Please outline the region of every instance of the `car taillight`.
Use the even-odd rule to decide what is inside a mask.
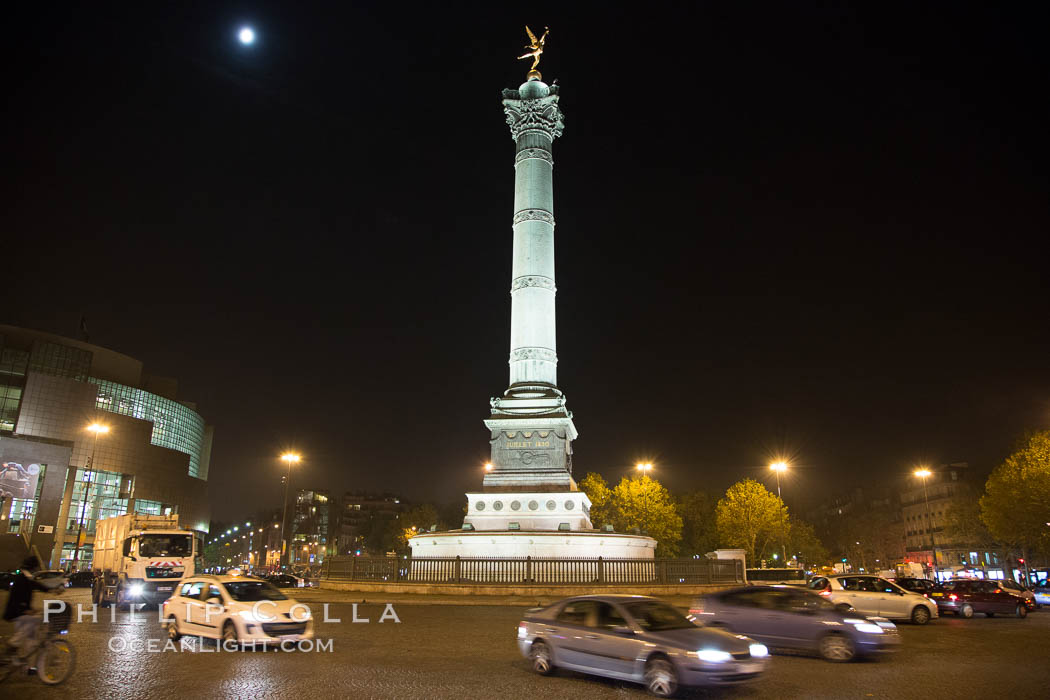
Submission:
[[[1002,589],[998,588],[994,591],[997,594],[1002,593]]]
[[[950,594],[949,597],[950,600],[955,601],[958,599],[958,596],[954,594]]]
[[[831,588],[824,590],[819,592],[819,595],[827,597],[830,597],[832,593],[830,589]]]
[[[704,604],[702,600],[697,600],[689,610],[690,615],[695,615],[703,613],[704,609]]]

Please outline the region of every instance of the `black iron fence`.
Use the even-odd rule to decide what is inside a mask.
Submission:
[[[729,584],[744,582],[744,571],[740,560],[682,559],[608,559],[472,558],[383,558],[352,556],[336,556],[325,560],[321,575],[321,581],[340,581],[474,584],[633,584],[674,585]]]

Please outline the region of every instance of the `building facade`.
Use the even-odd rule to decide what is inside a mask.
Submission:
[[[946,526],[952,506],[975,498],[975,489],[970,482],[969,465],[963,461],[932,468],[927,478],[913,477],[900,493],[901,509],[906,526],[906,548],[909,559],[936,570],[941,577],[950,576],[953,571],[971,568],[998,570],[1002,568],[999,552],[968,542],[959,541]]]
[[[179,400],[176,380],[145,374],[142,362],[99,346],[42,332],[0,325],[0,484],[4,494],[0,535],[5,535],[3,554],[10,558],[26,548],[6,537],[17,533],[52,568],[91,568],[96,521],[129,512],[179,515],[180,524],[203,534],[208,531],[209,513],[207,483],[213,432],[191,402]],[[90,425],[102,425],[106,432],[91,432]]]
[[[336,553],[341,554],[355,554],[359,551],[363,553],[368,549],[369,534],[379,530],[397,531],[397,521],[407,507],[400,497],[389,493],[379,494],[361,491],[349,491],[344,493],[340,503],[336,544]]]
[[[329,552],[332,519],[330,493],[326,490],[304,490],[296,493],[289,540],[289,552],[285,562],[294,567],[308,566],[322,563],[328,554],[335,552]]]

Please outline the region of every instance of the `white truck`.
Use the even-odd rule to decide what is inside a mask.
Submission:
[[[177,515],[159,515],[128,514],[97,521],[93,563],[94,578],[92,584],[93,602],[103,607],[115,604],[123,607],[133,603],[158,604],[171,596],[180,579],[195,574],[194,556],[201,553],[201,542],[194,532],[179,527]]]

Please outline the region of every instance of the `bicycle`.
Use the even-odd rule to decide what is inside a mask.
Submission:
[[[75,666],[76,653],[74,648],[65,637],[73,614],[68,604],[62,611],[49,614],[46,625],[42,619],[37,630],[32,649],[25,656],[21,656],[16,652],[0,659],[0,682],[4,681],[18,668],[25,668],[28,672],[34,668],[40,681],[47,685],[58,685],[70,676]],[[0,646],[5,642],[0,638]]]

